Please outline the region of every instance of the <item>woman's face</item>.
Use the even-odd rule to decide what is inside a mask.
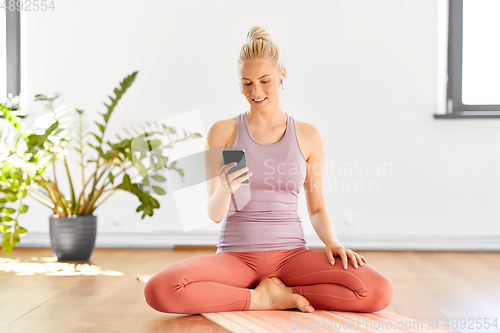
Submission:
[[[273,67],[267,58],[259,58],[261,59],[249,60],[244,61],[240,69],[240,76],[242,92],[252,109],[260,110],[271,109],[275,103],[279,101],[279,87],[281,83],[281,75],[287,75],[284,68],[282,73],[278,73],[275,67]],[[263,99],[263,101],[257,103],[257,101]]]

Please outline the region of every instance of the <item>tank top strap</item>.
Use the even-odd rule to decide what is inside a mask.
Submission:
[[[288,124],[290,125],[288,137],[290,144],[294,144],[297,139],[296,125],[294,120],[293,117],[287,114],[288,120]]]
[[[232,148],[238,148],[238,144],[242,141],[241,136],[244,135],[245,130],[245,126],[243,118],[243,116],[245,112],[241,112],[237,117],[237,131],[235,141]]]
[[[291,127],[291,131],[290,140],[294,142],[291,142],[291,145],[295,145],[297,150],[299,151],[300,155],[305,163],[307,164],[307,162],[304,155],[299,143],[297,131],[296,123],[293,117],[292,116],[288,116],[290,120]]]
[[[295,141],[294,135],[295,136],[295,125],[292,117],[285,112],[285,113],[287,117],[287,122],[285,132],[283,137],[281,141],[279,142],[291,148]]]

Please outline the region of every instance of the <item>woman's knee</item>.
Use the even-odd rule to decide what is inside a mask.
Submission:
[[[385,275],[380,275],[376,282],[372,287],[370,294],[370,301],[366,312],[377,312],[382,310],[388,307],[392,301],[394,292],[394,286],[391,280]]]
[[[154,309],[161,312],[170,313],[177,313],[176,304],[178,304],[175,293],[182,285],[182,281],[184,277],[183,273],[176,270],[165,270],[167,271],[162,271],[152,276],[147,282],[144,289],[144,292],[146,303]]]
[[[163,298],[168,297],[168,292],[166,292],[167,288],[160,280],[157,275],[153,275],[146,283],[144,290],[144,294],[146,302],[149,306],[158,311],[166,312],[164,306],[165,302]]]

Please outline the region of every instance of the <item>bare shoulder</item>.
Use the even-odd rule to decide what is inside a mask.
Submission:
[[[295,121],[299,143],[301,149],[306,159],[308,161],[312,151],[313,151],[313,147],[322,147],[323,143],[322,142],[322,136],[320,130],[315,126],[309,123],[299,121],[295,119]]]
[[[315,126],[309,123],[303,122],[296,120],[295,119],[295,123],[297,124],[297,130],[302,132],[302,133],[306,135],[321,136],[321,133],[319,129]]]
[[[213,123],[209,128],[207,134],[207,140],[210,147],[231,147],[234,143],[234,138],[231,143],[232,136],[236,137],[237,125],[237,116],[231,118],[220,120]]]

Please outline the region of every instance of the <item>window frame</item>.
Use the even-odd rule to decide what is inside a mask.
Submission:
[[[461,119],[476,118],[500,118],[500,105],[486,105],[462,104],[462,60],[463,56],[462,52],[463,48],[463,12],[464,0],[448,0],[448,53],[447,57],[448,61],[447,71],[448,75],[446,99],[446,114],[434,114],[434,118],[438,119],[457,118]]]
[[[12,11],[6,8],[5,13],[5,22],[6,20],[5,28],[6,34],[5,38],[6,44],[6,92],[5,96],[8,97],[10,93],[14,96],[20,95],[21,91],[21,30],[20,32],[21,20],[20,9],[17,7]],[[18,105],[14,105],[12,113],[20,117],[26,117],[26,112],[17,111]],[[0,118],[4,118],[2,114],[0,114]]]

